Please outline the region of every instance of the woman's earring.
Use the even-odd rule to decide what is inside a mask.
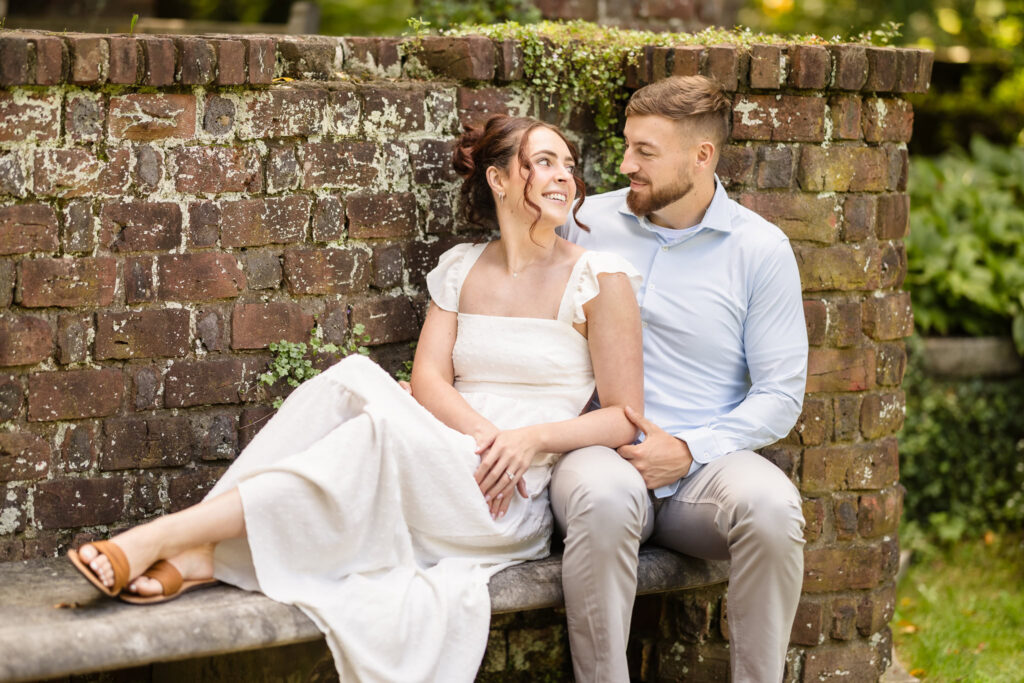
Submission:
[[[499,201],[502,205],[503,204],[505,196],[505,193],[501,192],[498,193]]]

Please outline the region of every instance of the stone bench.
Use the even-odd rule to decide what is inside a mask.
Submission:
[[[262,595],[224,586],[193,592],[166,604],[140,607],[105,598],[89,585],[64,558],[0,563],[0,682],[30,681],[91,672],[117,670],[154,663],[198,658],[320,640],[322,634],[299,609],[274,602]],[[506,569],[493,577],[489,588],[494,615],[560,606],[563,601],[559,555]],[[714,585],[726,581],[729,564],[725,562],[706,562],[650,546],[640,552],[638,595],[651,594]]]

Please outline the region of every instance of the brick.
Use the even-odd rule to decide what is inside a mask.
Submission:
[[[240,386],[244,379],[245,365],[242,359],[236,358],[194,361],[173,361],[165,376],[164,402],[166,406],[171,408],[213,404],[222,404],[239,403]]]
[[[807,97],[784,95],[745,95],[738,97],[733,109],[733,140],[768,140],[780,142],[820,142],[824,140],[824,123],[826,100],[820,97]]]
[[[316,198],[312,216],[312,237],[315,242],[331,242],[343,239],[345,229],[344,206],[339,196],[322,196]]]
[[[19,418],[21,416],[24,403],[24,398],[25,392],[21,375],[0,375],[0,420],[10,420]]]
[[[124,498],[124,481],[119,478],[101,479],[64,479],[47,481],[37,484],[34,496],[34,514],[37,524],[43,529],[52,529],[110,524],[121,519]]]
[[[247,132],[239,132],[244,139],[293,137],[297,136],[304,137],[324,133],[323,124],[324,112],[328,99],[328,94],[325,90],[305,88],[259,92],[249,97],[244,106],[250,125]]]
[[[790,187],[793,178],[794,160],[794,153],[791,147],[781,146],[777,147],[761,146],[758,150],[757,185],[758,189],[780,189]]]
[[[155,260],[151,257],[141,257],[139,258],[126,258],[124,264],[125,290],[126,303],[131,304],[156,301],[156,288],[154,274]]]
[[[221,311],[215,308],[201,310],[197,312],[196,332],[201,345],[208,351],[220,351],[227,348],[227,327],[225,323],[226,315]]]
[[[503,114],[514,115],[522,113],[514,108],[514,98],[512,93],[505,89],[497,88],[473,88],[460,87],[457,92],[457,105],[460,124],[480,124],[493,114]]]
[[[245,276],[233,254],[206,252],[202,253],[159,255],[157,259],[159,278],[159,299],[166,301],[204,301],[236,297],[245,287]]]
[[[847,541],[856,535],[857,529],[857,500],[856,496],[846,496],[840,495],[833,498],[833,517],[836,534],[836,540],[843,541]]]
[[[63,365],[82,362],[88,358],[90,340],[94,334],[92,314],[68,313],[61,313],[57,319],[57,361]]]
[[[302,171],[302,189],[311,189],[332,186],[345,186],[362,187],[372,184],[377,178],[379,171],[374,162],[377,146],[367,142],[343,141],[342,142],[308,143],[300,148],[300,159]]]
[[[919,53],[923,53],[923,50],[917,50],[909,48],[902,48],[897,51],[897,69],[898,73],[894,90],[903,93],[918,92],[922,92],[925,90],[919,90],[918,86],[919,70]]]
[[[119,313],[101,312],[97,314],[97,323],[95,347],[96,360],[162,357],[181,357],[189,352],[189,331],[190,317],[189,312],[183,309],[166,309]]]
[[[222,466],[207,467],[174,475],[169,481],[168,488],[169,509],[172,513],[181,510],[201,502],[208,493],[223,475],[226,467]]]
[[[740,186],[752,183],[756,157],[756,148],[733,145],[726,145],[721,152],[716,172],[722,182],[727,186]]]
[[[917,58],[912,65],[916,70],[911,77],[910,72],[904,70],[901,74],[900,84],[909,92],[923,93],[928,91],[930,85],[931,77],[934,61],[934,52],[926,49],[914,50]],[[905,68],[909,66],[909,63],[903,63]]]
[[[906,190],[909,172],[909,155],[905,145],[899,145],[888,143],[883,145],[889,157],[889,179],[888,186],[890,190],[895,190],[901,192]]]
[[[847,195],[843,203],[843,214],[841,234],[843,242],[861,242],[865,240],[875,232],[876,218],[878,211],[878,196],[871,194],[862,195]]]
[[[344,38],[345,54],[345,68],[347,72],[358,64],[372,72],[387,72],[401,65],[398,45],[402,42],[387,38],[359,37],[347,36]],[[515,41],[506,41],[514,45]]]
[[[180,245],[181,239],[182,221],[181,210],[178,204],[170,202],[105,202],[100,210],[101,244],[112,251],[127,252],[174,249]]]
[[[828,244],[836,241],[838,234],[838,214],[833,197],[820,197],[804,193],[786,193],[744,193],[738,198],[741,204],[778,226],[793,240],[811,241]]]
[[[832,71],[831,57],[829,52],[824,46],[814,45],[797,45],[789,46],[790,68],[788,84],[795,88],[802,89],[821,90],[827,85]]]
[[[426,211],[423,217],[423,229],[428,234],[450,234],[453,230],[454,225],[453,212],[453,193],[447,190],[431,190],[427,192],[428,201]]]
[[[855,440],[859,434],[859,420],[861,404],[860,394],[846,394],[833,397],[832,402],[834,419],[832,440],[836,442],[845,442]]]
[[[20,261],[19,300],[24,307],[49,307],[106,306],[112,303],[116,284],[116,263],[112,257],[81,257],[72,260],[45,258]]]
[[[455,181],[457,177],[452,166],[452,156],[454,149],[454,142],[446,140],[419,140],[409,143],[409,154],[413,172],[413,181],[419,184],[429,184]]]
[[[374,195],[354,194],[348,196],[346,211],[347,216],[349,236],[354,239],[379,238],[399,238],[412,236],[416,230],[416,199],[411,192]]]
[[[869,65],[865,47],[857,45],[838,45],[829,47],[835,64],[834,73],[834,87],[841,90],[858,91],[863,88],[867,79]]]
[[[13,261],[7,260],[0,260],[0,308],[5,308],[10,306],[13,300],[13,296],[16,278],[16,265]]]
[[[345,249],[293,249],[285,252],[284,271],[290,293],[301,295],[346,294],[365,289],[369,279],[367,255],[361,251]]]
[[[429,243],[415,241],[407,243],[405,259],[410,285],[417,287],[425,287],[425,275],[437,265],[438,259],[445,251],[459,243],[469,241],[473,237],[461,236],[446,236]]]
[[[739,66],[738,49],[731,45],[712,45],[707,48],[707,56],[705,67],[707,76],[719,82],[727,91],[732,92],[736,91],[738,86]]]
[[[136,147],[135,152],[136,163],[133,169],[133,178],[136,185],[145,195],[156,191],[163,177],[163,168],[164,160],[163,153],[151,145],[145,144]]]
[[[825,493],[843,490],[880,490],[892,486],[898,480],[898,458],[896,438],[886,438],[874,443],[811,448],[805,449],[801,463],[801,490],[807,493]]]
[[[790,643],[800,645],[813,646],[818,645],[822,638],[825,615],[823,607],[820,603],[804,599],[799,603],[793,623],[790,638]]]
[[[363,130],[361,124],[361,100],[355,89],[343,86],[332,84],[332,88],[338,88],[330,90],[327,111],[328,129],[331,133],[341,136],[359,136]],[[454,107],[451,101],[452,97],[449,93],[435,92],[427,92],[432,104],[428,108],[438,122],[437,127],[442,128],[444,124],[440,123],[448,120]],[[444,104],[435,107],[433,102],[438,99]]]
[[[91,252],[95,247],[96,242],[95,233],[96,220],[93,214],[91,202],[87,199],[75,199],[66,204],[63,213],[63,224],[60,234],[60,241],[65,253],[74,253]]]
[[[102,137],[104,121],[106,117],[105,104],[102,98],[88,93],[70,93],[65,102],[65,128],[67,136],[72,142],[96,142]]]
[[[183,94],[131,94],[114,96],[110,99],[108,119],[108,134],[113,141],[124,140],[145,141],[176,138],[186,140],[192,139],[195,135],[196,113],[196,100],[194,96]]]
[[[119,409],[124,391],[124,380],[120,371],[113,369],[96,370],[65,370],[57,372],[36,373],[29,376],[28,417],[29,421],[50,421],[104,416],[113,414]]]
[[[109,63],[109,46],[105,38],[89,36],[73,36],[66,39],[70,55],[70,70],[68,76],[68,81],[76,85],[91,85],[103,83],[106,79]]]
[[[867,142],[908,142],[912,136],[914,116],[912,105],[904,99],[871,98],[864,101],[862,127],[864,138]]]
[[[862,132],[861,124],[862,118],[861,114],[862,110],[860,97],[842,95],[844,96],[834,96],[829,99],[829,106],[832,128],[832,138],[839,140],[855,140],[860,139]]]
[[[34,434],[26,432],[0,432],[0,481],[36,480],[45,478],[50,470],[51,450],[47,441]]]
[[[420,324],[412,301],[407,297],[377,299],[353,304],[351,314],[351,325],[361,324],[365,326],[366,333],[370,338],[369,344],[374,345],[414,340],[418,335]]]
[[[339,39],[331,37],[312,36],[281,37],[277,44],[277,57],[280,75],[304,81],[325,80],[333,80],[340,69],[339,50],[342,46]]]
[[[417,55],[428,68],[444,76],[457,80],[491,80],[494,76],[496,64],[494,45],[490,40],[482,36],[467,36],[458,38],[438,37],[428,37],[421,40],[421,48]]]
[[[881,555],[880,548],[876,546],[846,546],[833,548],[817,548],[806,550],[804,554],[804,574],[803,593],[815,593],[842,590],[872,588],[878,585],[881,578]]]
[[[906,277],[908,268],[906,246],[902,241],[893,243],[884,243],[881,247],[881,254],[879,262],[879,276],[878,287],[884,289],[896,289],[901,287]]]
[[[68,198],[84,196],[90,197],[97,194],[112,195],[122,194],[128,182],[130,153],[126,148],[111,151],[108,161],[103,161],[90,150],[82,148],[59,150],[37,150],[34,155],[34,186],[36,194]]]
[[[193,441],[198,449],[200,458],[205,461],[233,460],[238,452],[238,417],[233,414],[210,415],[200,416],[192,421]]]
[[[108,38],[109,50],[109,65],[108,82],[114,84],[134,84],[139,81],[140,47],[135,38],[130,36],[112,36]]]
[[[342,346],[348,341],[348,309],[347,305],[327,304],[323,312],[318,321],[318,325],[323,332],[325,341]]]
[[[57,139],[60,135],[60,112],[61,100],[59,95],[48,93],[20,93],[16,99],[13,93],[0,90],[0,142],[36,142]]]
[[[227,135],[233,131],[236,119],[236,109],[234,101],[227,98],[212,94],[207,96],[203,118],[203,129],[212,135],[219,136]]]
[[[273,81],[276,58],[276,39],[267,37],[247,37],[242,39],[246,47],[247,76],[249,84],[269,84]]]
[[[909,228],[909,220],[910,200],[908,194],[882,194],[877,197],[877,209],[875,225],[877,229],[876,234],[879,240],[902,239],[907,235]]]
[[[675,48],[671,56],[672,64],[671,72],[673,76],[688,76],[701,74],[701,63],[703,59],[705,51],[703,47],[699,46],[681,46]]]
[[[846,291],[874,289],[879,281],[879,267],[876,250],[847,245],[817,248],[794,245],[794,251],[800,272],[804,292],[825,291],[831,290]]]
[[[283,340],[294,342],[306,342],[314,323],[313,316],[304,312],[298,304],[290,302],[272,302],[259,304],[237,304],[232,311],[232,335],[231,348],[236,349],[258,349],[267,348],[269,344]]]
[[[158,410],[162,405],[161,401],[162,377],[160,369],[150,366],[143,366],[134,369],[132,377],[131,404],[135,411]]]
[[[36,54],[36,65],[35,84],[40,85],[58,85],[65,79],[65,70],[67,63],[66,47],[64,41],[57,37],[43,36],[38,35],[33,38]]]
[[[214,147],[182,147],[172,151],[171,156],[177,169],[175,176],[175,186],[177,191],[190,194],[218,194],[228,192],[258,193],[262,191],[262,166],[259,153],[254,147]]]
[[[283,190],[292,190],[298,187],[300,176],[300,171],[295,147],[291,145],[274,145],[268,147],[266,164],[267,192],[279,192]]]
[[[163,37],[144,36],[138,39],[142,48],[145,64],[143,71],[142,84],[149,86],[165,86],[173,84],[176,68],[176,51],[173,39]]]
[[[805,300],[803,303],[805,321],[807,328],[809,345],[818,346],[825,342],[826,337],[828,316],[828,310],[824,301],[818,300]]]
[[[127,500],[124,513],[125,519],[141,519],[159,513],[165,512],[163,502],[161,498],[161,486],[164,476],[152,471],[131,475],[125,474],[125,480],[127,491]]]
[[[191,203],[188,208],[189,216],[188,241],[191,247],[208,247],[215,246],[219,238],[222,215],[221,205],[215,201],[201,201]]]
[[[785,473],[788,478],[793,479],[796,473],[799,465],[800,450],[784,445],[776,445],[760,448],[760,454],[767,460],[776,466]]]
[[[872,147],[843,147],[833,146],[827,149],[819,147],[804,147],[801,151],[798,176],[799,185],[806,191],[813,192],[873,192],[884,191],[888,186],[888,157],[884,149]]]
[[[21,160],[21,156],[17,151],[4,154],[0,154],[0,194],[16,197],[25,197],[27,193],[25,171]]]
[[[367,86],[361,89],[364,115],[364,128],[375,135],[394,135],[423,130],[425,122],[425,98],[423,89],[376,86]]]
[[[902,383],[907,361],[905,346],[902,341],[888,343],[882,343],[877,346],[876,355],[877,360],[876,364],[877,370],[876,381],[879,386],[898,386]]]
[[[156,467],[175,467],[187,464],[192,456],[191,434],[187,417],[181,417],[117,418],[107,419],[104,423],[104,446],[99,457],[99,468],[104,471]]]
[[[794,432],[800,445],[809,446],[819,445],[825,442],[829,434],[833,419],[831,402],[823,398],[810,396],[805,398],[801,414],[798,418],[794,428]]]
[[[494,41],[496,78],[500,82],[510,82],[522,80],[524,76],[524,66],[525,58],[523,48],[517,41],[511,40]]]
[[[895,604],[895,589],[891,584],[862,597],[858,605],[857,627],[862,636],[868,637],[880,632],[890,623],[894,612]]]
[[[872,683],[879,680],[884,668],[880,665],[876,652],[867,642],[856,642],[837,646],[821,646],[808,651],[803,666],[803,681],[842,681],[846,683]]]
[[[305,195],[293,195],[284,197],[271,197],[264,200],[241,200],[222,203],[222,214],[220,239],[221,245],[226,247],[253,246],[278,243],[288,243],[304,240],[310,217],[310,198]]]
[[[244,449],[275,413],[276,411],[267,406],[246,406],[242,411],[239,421],[238,433],[239,435],[239,448]]]
[[[829,349],[813,348],[809,351],[807,393],[830,391],[861,391],[875,387],[875,358],[871,349]]]
[[[876,439],[899,431],[903,425],[906,406],[904,396],[902,392],[881,394],[868,394],[864,396],[861,407],[860,418],[860,429],[865,439]]]
[[[21,254],[33,252],[54,252],[58,245],[58,229],[56,215],[52,207],[44,204],[20,204],[0,208],[0,254]]]
[[[807,543],[813,543],[820,537],[823,530],[825,516],[824,505],[821,498],[810,498],[804,497],[802,504],[802,513],[805,519],[804,536]]]
[[[862,306],[860,300],[834,300],[829,303],[829,323],[827,335],[828,344],[835,347],[842,348],[863,344],[862,321]]]
[[[380,245],[374,247],[372,265],[372,285],[379,289],[386,289],[402,284],[403,263],[402,248],[398,245]]]
[[[899,76],[897,50],[886,47],[867,47],[865,49],[868,65],[868,75],[864,86],[865,90],[880,92],[893,92]]]
[[[783,59],[782,48],[776,45],[755,44],[751,46],[750,67],[749,75],[750,87],[754,89],[778,89],[782,82],[782,65]]]
[[[280,254],[272,252],[255,252],[251,250],[242,255],[242,262],[249,290],[275,289],[280,285],[283,275]]]
[[[864,333],[876,340],[888,341],[901,339],[910,335],[913,331],[913,313],[911,307],[910,294],[906,292],[896,292],[881,296],[876,295],[865,300],[863,304],[863,325]]]
[[[212,46],[205,39],[189,37],[179,37],[175,39],[180,57],[179,68],[179,80],[184,85],[206,85],[212,82],[215,74],[216,56]]]
[[[53,333],[49,323],[43,319],[31,316],[0,315],[0,366],[34,365],[53,356]]]
[[[902,510],[902,487],[897,487],[878,493],[864,494],[859,497],[858,518],[858,533],[865,538],[873,538],[897,532]]]
[[[829,637],[836,640],[852,640],[856,635],[856,620],[858,604],[857,600],[847,597],[833,598],[831,610],[832,616],[829,632]]]

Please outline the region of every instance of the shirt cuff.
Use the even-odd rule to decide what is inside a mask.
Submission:
[[[702,427],[695,429],[682,431],[675,434],[676,438],[686,442],[695,463],[706,464],[720,455],[713,431],[707,427]],[[687,475],[691,474],[700,468],[691,467]]]

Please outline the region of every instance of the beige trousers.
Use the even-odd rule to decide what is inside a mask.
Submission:
[[[686,479],[677,494],[661,502],[657,515],[640,474],[612,449],[596,446],[567,453],[554,468],[550,491],[554,516],[565,538],[563,581],[574,670],[577,683],[629,681],[626,652],[633,601],[636,591],[638,546],[649,538],[659,545],[696,557],[731,560],[728,597],[732,680],[736,683],[781,681],[787,647],[801,589],[803,574],[803,521],[799,491],[777,467],[752,451],[740,451],[721,457]]]

